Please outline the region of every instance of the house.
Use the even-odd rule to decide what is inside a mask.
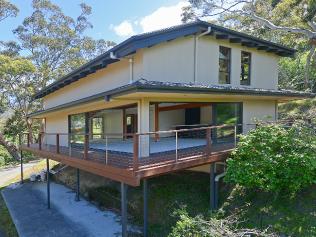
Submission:
[[[43,120],[43,129],[34,145],[29,138],[27,144],[21,146],[22,150],[29,151],[44,158],[56,160],[71,166],[106,177],[122,183],[123,217],[126,194],[126,185],[135,186],[140,185],[140,180],[169,172],[201,166],[225,160],[236,143],[236,135],[253,128],[254,119],[277,121],[277,106],[279,102],[308,97],[313,95],[301,92],[278,89],[278,62],[281,57],[294,57],[295,50],[245,34],[202,21],[198,21],[191,23],[177,26],[149,33],[133,36],[57,81],[36,93],[33,99],[42,99],[44,109],[30,114],[30,118]]]

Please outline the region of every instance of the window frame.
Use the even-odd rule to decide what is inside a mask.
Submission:
[[[231,48],[225,46],[221,46],[220,44],[219,49],[219,58],[218,56],[219,61],[218,66],[219,66],[218,73],[218,83],[221,84],[231,84],[231,52]],[[227,49],[228,51],[228,59],[224,59],[220,57],[221,51],[221,49]],[[227,61],[227,71],[222,71],[220,66],[221,64],[221,60]],[[226,82],[224,83],[220,81],[221,77],[220,78],[221,73],[226,73],[228,76],[228,78]]]
[[[251,52],[245,51],[241,51],[241,64],[240,81],[240,85],[249,86],[251,85],[251,72],[252,60],[252,56]],[[245,54],[249,56],[248,65],[248,72],[247,74],[243,73],[243,65],[245,65],[245,63],[243,61],[243,55]],[[247,76],[247,80],[243,79],[246,75]]]

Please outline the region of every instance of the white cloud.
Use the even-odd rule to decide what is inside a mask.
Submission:
[[[132,35],[136,34],[135,29],[139,29],[138,32],[139,33],[147,32],[157,30],[168,27],[181,24],[181,18],[182,8],[190,3],[186,0],[182,0],[175,5],[167,6],[163,6],[157,9],[148,15],[147,16],[136,18],[138,19],[130,20],[126,19],[117,25],[110,25],[110,29],[114,31],[118,36],[123,37],[128,37]]]
[[[144,17],[140,20],[140,24],[143,32],[147,32],[156,30],[176,25],[181,24],[181,17],[182,9],[183,7],[188,5],[188,1],[182,1],[178,3],[178,4],[170,6],[163,6],[159,8],[150,14]]]
[[[119,23],[121,24],[115,26],[113,25],[110,26],[110,29],[113,29],[116,34],[121,37],[127,37],[132,35],[136,33],[135,32],[133,26],[131,22],[127,20],[122,21],[124,22]]]

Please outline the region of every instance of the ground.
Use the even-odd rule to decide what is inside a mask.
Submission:
[[[244,226],[261,229],[270,226],[279,234],[284,233],[292,236],[309,237],[316,236],[315,228],[316,224],[316,186],[311,187],[299,193],[296,198],[292,199],[288,197],[279,197],[273,199],[274,195],[270,193],[265,193],[258,190],[248,190],[222,183],[220,193],[220,215],[227,215],[239,213]],[[178,218],[175,214],[179,208],[185,208],[192,217],[198,214],[207,216],[209,212],[209,175],[206,173],[202,173],[187,171],[175,173],[149,179],[148,183],[149,187],[149,236],[167,236],[171,229],[175,224]],[[93,202],[104,208],[110,208],[118,212],[120,208],[120,200],[119,183],[100,181],[100,183],[93,182],[96,186],[90,185],[95,178],[92,174],[81,173],[82,187],[87,197]],[[130,222],[142,226],[143,207],[142,200],[142,187],[135,188],[131,187],[128,190],[128,209]],[[73,186],[75,174],[74,170],[68,167],[62,175],[61,180]]]
[[[82,198],[79,202],[75,201],[75,193],[67,187],[51,182],[51,208],[47,209],[47,200],[46,183],[40,182],[12,185],[2,191],[3,196],[15,223],[19,236],[28,237],[58,237],[60,236],[97,237],[101,236],[105,237],[120,236],[121,229],[120,216],[110,211],[102,211]]]

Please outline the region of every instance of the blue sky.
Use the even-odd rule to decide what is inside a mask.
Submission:
[[[83,1],[77,0],[50,0],[54,3],[61,7],[66,15],[77,17],[80,11],[79,3],[84,2],[92,7],[92,13],[89,19],[93,25],[93,29],[89,29],[86,34],[96,39],[102,38],[108,40],[112,40],[118,43],[130,36],[134,34],[141,33],[181,23],[180,19],[181,8],[187,4],[186,0],[87,0]],[[23,19],[31,14],[32,10],[31,6],[32,0],[10,0],[21,10],[16,18],[8,18],[0,23],[0,40],[14,40],[15,38],[12,32],[18,25],[22,23]]]

